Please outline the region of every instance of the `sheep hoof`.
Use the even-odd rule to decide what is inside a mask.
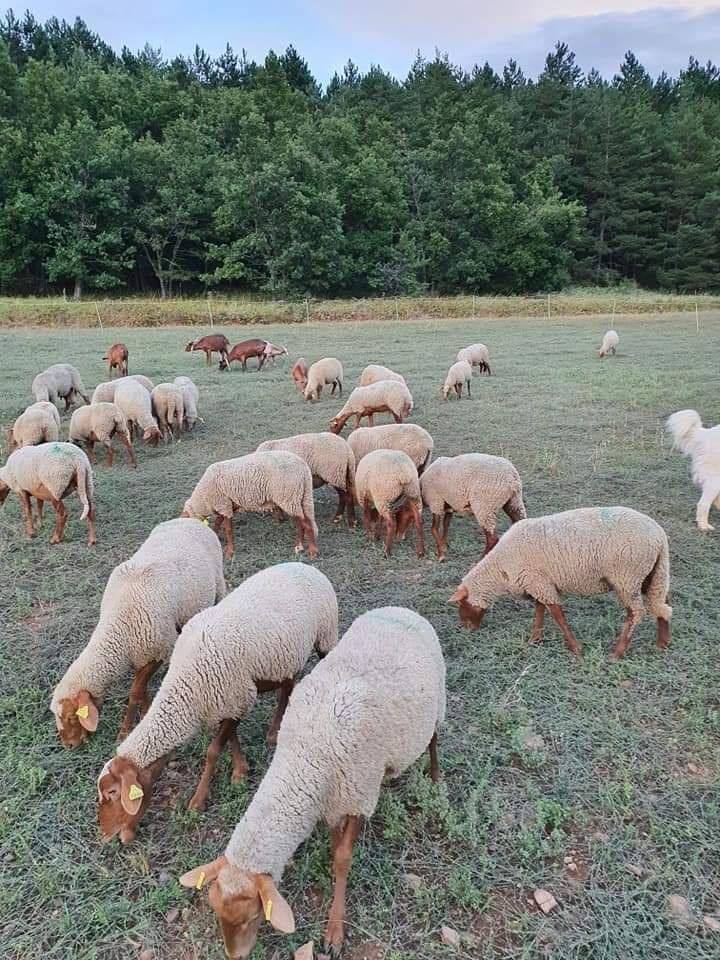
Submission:
[[[304,552],[304,546],[299,544],[294,546],[294,550],[295,554],[298,554]]]
[[[204,799],[193,796],[188,804],[188,809],[201,813],[205,811],[206,807],[206,803]]]
[[[708,523],[704,524],[698,524],[698,528],[700,531],[707,532],[712,531],[715,529],[714,525]]]
[[[339,524],[340,523],[342,519],[342,515],[340,515],[334,517],[332,522],[335,524]]]
[[[308,553],[309,558],[313,559],[317,559],[319,556],[319,551],[315,548],[309,548]]]

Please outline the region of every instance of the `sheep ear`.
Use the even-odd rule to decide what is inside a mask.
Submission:
[[[259,874],[254,877],[259,896],[262,902],[265,919],[279,932],[290,934],[295,932],[295,919],[291,908],[278,891],[271,877],[266,874]]]
[[[91,696],[88,691],[82,690],[78,693],[77,702],[77,707],[75,711],[75,715],[83,729],[89,732],[96,732],[99,722],[99,713],[95,704]]]
[[[219,873],[228,862],[226,857],[223,855],[213,861],[195,868],[182,875],[179,879],[179,883],[185,888],[201,890],[206,882],[212,881],[216,879]]]
[[[122,807],[129,815],[133,816],[137,814],[141,808],[144,796],[144,791],[139,782],[135,771],[130,770],[121,774],[121,788],[120,795]]]
[[[449,599],[447,603],[454,604],[458,604],[467,598],[469,593],[467,587],[461,585]]]

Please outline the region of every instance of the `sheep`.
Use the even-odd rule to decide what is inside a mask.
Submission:
[[[94,443],[102,443],[107,448],[107,466],[112,467],[114,454],[112,438],[116,436],[125,448],[132,468],[136,468],[137,462],[134,450],[130,439],[127,421],[122,411],[113,403],[98,403],[82,407],[74,411],[70,421],[68,440],[78,444],[83,443],[91,463],[95,464]]]
[[[473,369],[477,366],[480,373],[484,372],[491,376],[489,360],[489,352],[487,346],[481,343],[476,343],[460,350],[457,355],[457,361],[465,361],[469,363]]]
[[[226,357],[220,359],[219,370],[227,370],[232,361],[240,361],[244,372],[247,368],[247,359],[257,357],[259,371],[270,358],[274,361],[274,356],[288,353],[286,349],[275,347],[267,340],[260,338],[251,338],[235,345]]]
[[[230,345],[227,337],[221,334],[212,334],[189,341],[185,347],[185,352],[201,351],[205,352],[208,366],[212,365],[212,356],[213,352],[218,352],[220,356],[219,361],[219,368],[224,369],[228,362],[228,350]]]
[[[526,513],[522,495],[522,483],[519,473],[511,462],[505,458],[477,453],[469,453],[453,457],[442,457],[435,460],[424,473],[421,479],[422,500],[432,514],[431,532],[436,544],[438,560],[443,562],[447,553],[447,535],[453,513],[473,513],[485,536],[485,556],[498,541],[495,531],[497,512],[502,508],[513,523],[526,518]]]
[[[242,778],[249,769],[237,738],[236,725],[253,707],[259,693],[277,689],[278,705],[265,739],[273,745],[296,678],[315,649],[321,656],[327,654],[338,642],[338,603],[332,584],[322,572],[305,564],[292,562],[272,566],[248,578],[215,606],[196,614],[184,627],[175,644],[168,671],[145,717],[118,747],[115,758],[106,763],[98,779],[99,818],[104,841],[119,833],[122,844],[131,841],[149,802],[153,783],[171,752],[204,728],[220,728],[208,749],[203,773],[188,808],[204,810],[212,777],[223,746],[228,745],[233,761],[232,783]]]
[[[291,934],[295,926],[292,910],[276,888],[287,864],[321,819],[328,825],[331,839],[334,894],[324,938],[326,952],[338,957],[344,940],[346,887],[354,845],[364,819],[373,816],[384,781],[398,777],[427,750],[430,758],[429,773],[434,782],[440,778],[436,739],[445,714],[445,664],[437,634],[429,622],[415,612],[398,606],[372,610],[357,618],[334,649],[295,688],[280,729],[274,757],[251,802],[221,856],[180,876],[182,886],[198,890],[210,882],[209,900],[220,921],[227,956],[247,959],[253,949],[263,917],[277,930]]]
[[[362,418],[367,417],[370,426],[374,426],[374,414],[382,412],[390,412],[396,423],[401,423],[413,410],[413,398],[407,386],[396,381],[378,381],[368,386],[355,388],[344,406],[332,420],[330,424],[331,432],[339,434],[349,419],[355,416],[355,427],[358,427]]]
[[[149,706],[147,685],[153,673],[170,659],[178,634],[194,615],[224,599],[226,588],[223,573],[222,549],[215,533],[198,520],[175,519],[157,525],[135,554],[112,570],[103,594],[98,622],[87,645],[69,667],[55,688],[50,705],[61,741],[67,747],[75,747],[97,729],[102,702],[109,687],[118,682],[132,669],[135,675],[129,694],[128,706],[117,737],[120,741],[129,733],[138,705],[143,717]]]
[[[151,394],[151,404],[153,413],[157,420],[160,431],[165,438],[170,438],[174,429],[176,438],[179,438],[182,431],[184,418],[184,394],[180,386],[172,383],[161,383],[154,388]]]
[[[223,525],[226,541],[225,558],[231,558],[234,553],[232,518],[236,511],[263,511],[277,508],[295,519],[297,534],[294,548],[296,553],[302,552],[306,540],[310,557],[317,557],[317,528],[314,517],[313,484],[310,468],[301,458],[290,452],[273,450],[249,454],[238,458],[214,463],[208,467],[185,504],[182,515],[203,518],[214,516],[216,532]]]
[[[128,376],[128,349],[123,343],[118,343],[111,346],[107,355],[101,359],[108,361],[108,371],[112,379],[114,370],[117,368],[120,377]]]
[[[349,435],[348,442],[355,456],[356,467],[365,455],[377,449],[399,449],[408,454],[415,465],[420,476],[431,460],[434,443],[432,436],[423,428],[415,424],[389,424],[377,426],[356,428]]]
[[[304,393],[307,384],[308,374],[308,365],[306,359],[301,357],[296,361],[291,370],[291,377],[293,380],[294,384],[301,393]]]
[[[136,432],[142,431],[142,440],[156,447],[161,435],[156,419],[152,416],[152,408],[151,395],[144,386],[132,377],[117,382],[118,386],[114,393],[114,402],[125,415],[127,421],[131,440]]]
[[[363,510],[364,527],[368,533],[372,533],[372,507],[377,511],[376,537],[381,520],[386,524],[385,556],[389,556],[396,532],[401,540],[404,536],[405,531],[411,520],[415,524],[417,539],[417,555],[422,558],[425,554],[422,520],[422,499],[417,471],[410,457],[402,451],[380,449],[367,454],[357,467],[355,479],[356,500]]]
[[[115,392],[118,386],[131,380],[141,384],[149,394],[154,388],[154,384],[148,377],[139,374],[135,374],[98,384],[93,393],[91,403],[110,402],[114,402]]]
[[[48,401],[54,403],[59,399],[64,399],[66,411],[75,402],[78,393],[86,403],[90,402],[81,379],[79,371],[73,366],[66,363],[58,363],[51,366],[36,376],[33,380],[31,390],[35,401]]]
[[[190,431],[194,428],[197,422],[204,422],[202,418],[198,416],[197,405],[199,401],[199,390],[193,381],[189,378],[185,376],[179,376],[174,379],[173,384],[181,389],[183,397],[183,405],[184,413],[183,424],[186,430]]]
[[[715,527],[709,523],[709,512],[712,505],[720,510],[720,425],[709,428],[704,428],[699,414],[694,410],[687,409],[676,412],[666,420],[666,428],[673,438],[674,445],[691,458],[693,483],[703,491],[696,508],[696,524],[701,531],[712,531]]]
[[[449,601],[459,604],[461,623],[476,630],[492,601],[503,595],[528,596],[535,600],[536,610],[530,642],[541,642],[544,615],[546,606],[562,632],[567,646],[578,658],[582,650],[565,617],[560,601],[560,594],[593,595],[613,590],[625,608],[626,618],[618,640],[609,658],[614,661],[623,656],[637,626],[643,618],[645,605],[649,614],[657,620],[657,647],[663,650],[670,641],[669,621],[673,609],[666,603],[669,586],[669,549],[666,533],[653,519],[629,507],[583,508],[517,522],[500,540],[494,549],[469,571]]]
[[[354,505],[355,458],[349,444],[343,438],[328,432],[302,434],[281,439],[265,441],[258,446],[257,451],[276,450],[285,450],[297,455],[306,462],[311,471],[314,489],[327,484],[333,486],[338,494],[339,500],[333,523],[340,523],[345,511],[348,526],[353,529],[356,524]]]
[[[304,391],[304,400],[319,400],[324,386],[332,383],[331,397],[334,393],[337,387],[339,396],[342,396],[343,380],[343,370],[341,362],[335,358],[324,358],[313,363],[310,367],[307,374],[307,381]]]
[[[605,334],[598,353],[598,358],[604,358],[610,354],[615,355],[616,353],[616,349],[619,343],[619,336],[615,330],[608,330]]]
[[[370,364],[363,369],[359,379],[359,386],[366,386],[381,380],[393,380],[405,384],[405,378],[401,375],[384,366],[376,364]]]
[[[16,448],[48,442],[57,441],[59,437],[60,427],[60,417],[56,405],[48,401],[40,401],[27,407],[25,411],[17,418],[13,426],[6,433],[6,443],[10,451]]]
[[[85,453],[71,443],[51,442],[23,448],[12,453],[0,471],[0,506],[4,503],[11,489],[20,497],[28,538],[34,537],[31,497],[37,498],[38,530],[42,522],[44,502],[49,500],[56,513],[56,525],[50,540],[50,544],[57,544],[62,540],[67,517],[67,510],[62,501],[76,490],[83,507],[81,519],[86,519],[88,524],[88,546],[96,544],[96,517],[93,495],[94,484],[91,465]]]
[[[442,391],[443,399],[447,402],[450,391],[454,390],[459,401],[461,399],[463,385],[465,385],[468,397],[471,398],[471,383],[473,372],[471,364],[465,360],[459,360],[450,367],[443,386]]]

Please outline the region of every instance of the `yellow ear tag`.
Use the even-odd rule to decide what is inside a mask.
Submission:
[[[202,521],[203,524],[207,526],[209,526],[210,520],[209,522],[209,518],[204,518]]]
[[[201,890],[203,886],[206,875],[204,871],[201,871],[196,882],[195,887],[197,890]]]
[[[87,719],[89,715],[89,707],[87,704],[80,707],[75,711],[75,715],[82,719]]]
[[[268,899],[265,904],[265,917],[266,921],[270,922],[273,906],[272,900]]]
[[[128,796],[131,801],[137,800],[143,798],[144,794],[142,788],[135,784],[132,784],[129,789]]]

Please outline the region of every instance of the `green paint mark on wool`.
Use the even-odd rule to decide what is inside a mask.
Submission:
[[[74,451],[66,445],[59,443],[54,443],[51,448],[51,451],[54,455],[68,459],[73,459]]]
[[[617,521],[617,513],[614,508],[606,507],[598,508],[598,515],[602,523],[611,524]]]

